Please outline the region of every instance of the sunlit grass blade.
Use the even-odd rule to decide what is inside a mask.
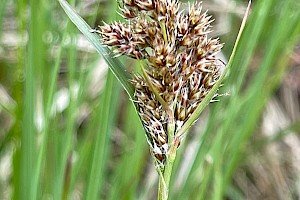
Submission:
[[[201,113],[204,109],[210,102],[213,97],[217,92],[220,86],[227,74],[227,73],[230,69],[234,58],[235,58],[236,50],[239,44],[240,39],[246,24],[247,19],[251,3],[251,1],[250,1],[247,8],[246,12],[241,25],[236,41],[233,49],[228,63],[223,73],[218,81],[213,87],[210,91],[201,102],[196,109],[185,123],[178,133],[177,133],[180,137],[184,135],[187,131],[193,124],[198,118]]]
[[[77,98],[76,93],[73,88],[76,82],[75,76],[76,64],[76,58],[77,54],[75,46],[75,34],[71,34],[72,44],[68,50],[68,55],[69,59],[68,66],[68,74],[69,96],[70,102],[67,111],[67,118],[66,129],[59,141],[56,145],[59,150],[59,155],[57,159],[57,167],[55,180],[54,191],[54,199],[58,199],[62,197],[66,198],[67,196],[69,180],[68,175],[70,171],[71,165],[68,169],[68,160],[71,156],[71,152],[73,148],[74,144],[74,136],[76,124],[76,118],[78,103],[79,98]],[[69,32],[75,32],[70,27]],[[64,141],[63,143],[60,141]]]
[[[229,75],[227,83],[224,88],[226,89],[230,89],[232,94],[233,98],[239,98],[239,96],[234,94],[238,92],[241,88],[245,80],[245,76],[248,71],[248,66],[254,54],[257,47],[259,41],[259,37],[262,35],[261,31],[264,27],[266,25],[266,21],[268,14],[272,8],[271,6],[275,3],[271,1],[260,1],[255,3],[248,21],[244,37],[241,38],[240,45],[235,55],[235,59],[232,60],[232,66],[239,66],[235,69],[232,69]],[[238,59],[242,57],[244,59]],[[230,87],[235,87],[231,89]],[[248,39],[251,38],[251,40]]]
[[[99,194],[100,188],[103,183],[103,180],[105,176],[104,173],[107,159],[109,148],[109,143],[108,139],[113,127],[117,106],[118,98],[117,98],[119,91],[118,87],[116,86],[115,79],[112,73],[108,73],[107,77],[106,84],[103,95],[101,99],[101,103],[99,113],[99,119],[93,119],[99,121],[99,127],[97,130],[94,149],[92,151],[92,159],[90,167],[90,172],[88,176],[86,190],[84,199],[89,200],[94,200],[99,199]]]
[[[25,84],[24,101],[22,107],[24,111],[23,114],[22,132],[21,159],[21,180],[20,184],[21,190],[21,197],[25,199],[29,199],[33,200],[37,199],[37,193],[39,186],[35,181],[37,179],[36,172],[37,167],[36,163],[36,151],[37,145],[36,141],[37,133],[35,124],[37,95],[37,85],[39,78],[37,78],[39,69],[41,69],[37,66],[42,66],[44,61],[42,55],[43,45],[41,37],[42,34],[43,24],[39,23],[38,22],[39,3],[34,1],[30,1],[31,11],[30,19],[31,21],[29,29],[30,34],[28,46],[28,55],[26,60],[25,73]]]
[[[69,17],[70,19],[77,27],[86,37],[96,49],[103,57],[109,65],[110,68],[130,97],[132,99],[134,99],[133,94],[133,88],[131,84],[129,82],[131,75],[126,71],[124,66],[117,58],[113,57],[111,52],[108,48],[103,46],[100,41],[101,38],[98,35],[91,32],[92,28],[84,21],[68,3],[64,0],[58,0],[64,10]]]

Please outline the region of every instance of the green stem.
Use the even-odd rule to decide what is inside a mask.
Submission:
[[[166,30],[165,21],[164,20],[160,22],[160,25],[162,32],[165,43],[168,44],[168,36]]]
[[[163,174],[159,175],[159,179],[158,194],[158,200],[166,200],[168,197],[168,191],[165,190],[166,187],[165,184],[163,175],[161,175]]]
[[[176,158],[177,149],[180,139],[177,137],[175,137],[169,151],[167,156],[165,165],[163,173],[163,175],[160,174],[159,183],[158,196],[158,200],[167,200],[168,198],[169,189],[170,181],[172,173],[173,165],[174,167],[174,162]]]

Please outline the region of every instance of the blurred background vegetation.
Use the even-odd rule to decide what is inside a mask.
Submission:
[[[148,149],[143,129],[131,102],[103,59],[69,20],[57,1],[38,0],[23,1],[1,0],[0,7],[0,199],[155,199],[157,191],[157,174]],[[250,16],[236,54],[231,71],[219,93],[225,94],[207,108],[180,147],[172,179],[170,199],[254,199],[300,199],[300,193],[300,10],[300,2],[296,0],[257,0],[252,3]],[[220,37],[225,44],[221,57],[222,61],[227,62],[233,47],[241,21],[248,2],[240,0],[205,0],[202,5],[215,18],[212,37]],[[91,27],[115,20],[121,20],[117,12],[117,4],[115,0],[91,0],[69,1]],[[135,64],[133,60],[120,58],[129,71],[134,70]]]

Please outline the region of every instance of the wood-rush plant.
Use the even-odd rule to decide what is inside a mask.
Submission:
[[[104,44],[115,48],[114,51],[121,55],[126,55],[138,60],[141,69],[142,75],[135,75],[131,81],[135,90],[134,94],[136,107],[146,132],[146,136],[155,162],[160,175],[160,187],[159,191],[160,199],[167,199],[167,189],[169,184],[171,172],[177,149],[182,139],[181,129],[202,100],[216,83],[222,73],[220,71],[222,63],[216,59],[216,54],[221,50],[222,46],[218,39],[213,39],[209,38],[211,18],[206,12],[202,13],[202,9],[200,4],[194,4],[190,7],[188,12],[183,11],[179,11],[180,3],[176,0],[122,0],[120,8],[127,23],[115,23],[110,25],[106,24],[95,31],[101,35]]]
[[[92,32],[90,28],[64,0],[59,0],[69,17],[74,23],[103,56],[109,64],[112,71],[119,80],[129,95],[133,100],[144,127],[148,141],[159,176],[158,200],[168,200],[168,191],[173,164],[176,157],[176,151],[181,141],[193,123],[198,119],[199,115],[217,93],[217,91],[229,68],[247,18],[245,16],[233,51],[227,66],[222,73],[221,69],[223,63],[216,58],[216,54],[222,49],[219,39],[212,39],[207,36],[211,31],[210,24],[213,20],[202,10],[200,2],[190,6],[188,11],[179,11],[180,7],[178,0],[121,0],[120,9],[127,22],[121,23],[105,24]],[[141,71],[141,75],[137,74],[131,76],[126,73],[121,64],[116,58],[107,56],[109,51],[101,45],[111,46],[118,55],[126,55],[137,60]],[[98,38],[94,33],[98,33],[101,37],[101,44]]]

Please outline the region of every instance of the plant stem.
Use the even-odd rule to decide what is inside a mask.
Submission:
[[[168,199],[169,185],[172,173],[172,171],[175,159],[176,159],[177,148],[180,140],[178,137],[175,137],[173,142],[168,153],[168,155],[166,159],[165,167],[164,168],[163,175],[160,174],[159,183],[158,196],[158,200],[166,200]]]
[[[159,178],[158,193],[158,200],[166,200],[168,197],[168,191],[165,190],[166,186],[165,185],[164,178],[162,174],[159,174]]]

